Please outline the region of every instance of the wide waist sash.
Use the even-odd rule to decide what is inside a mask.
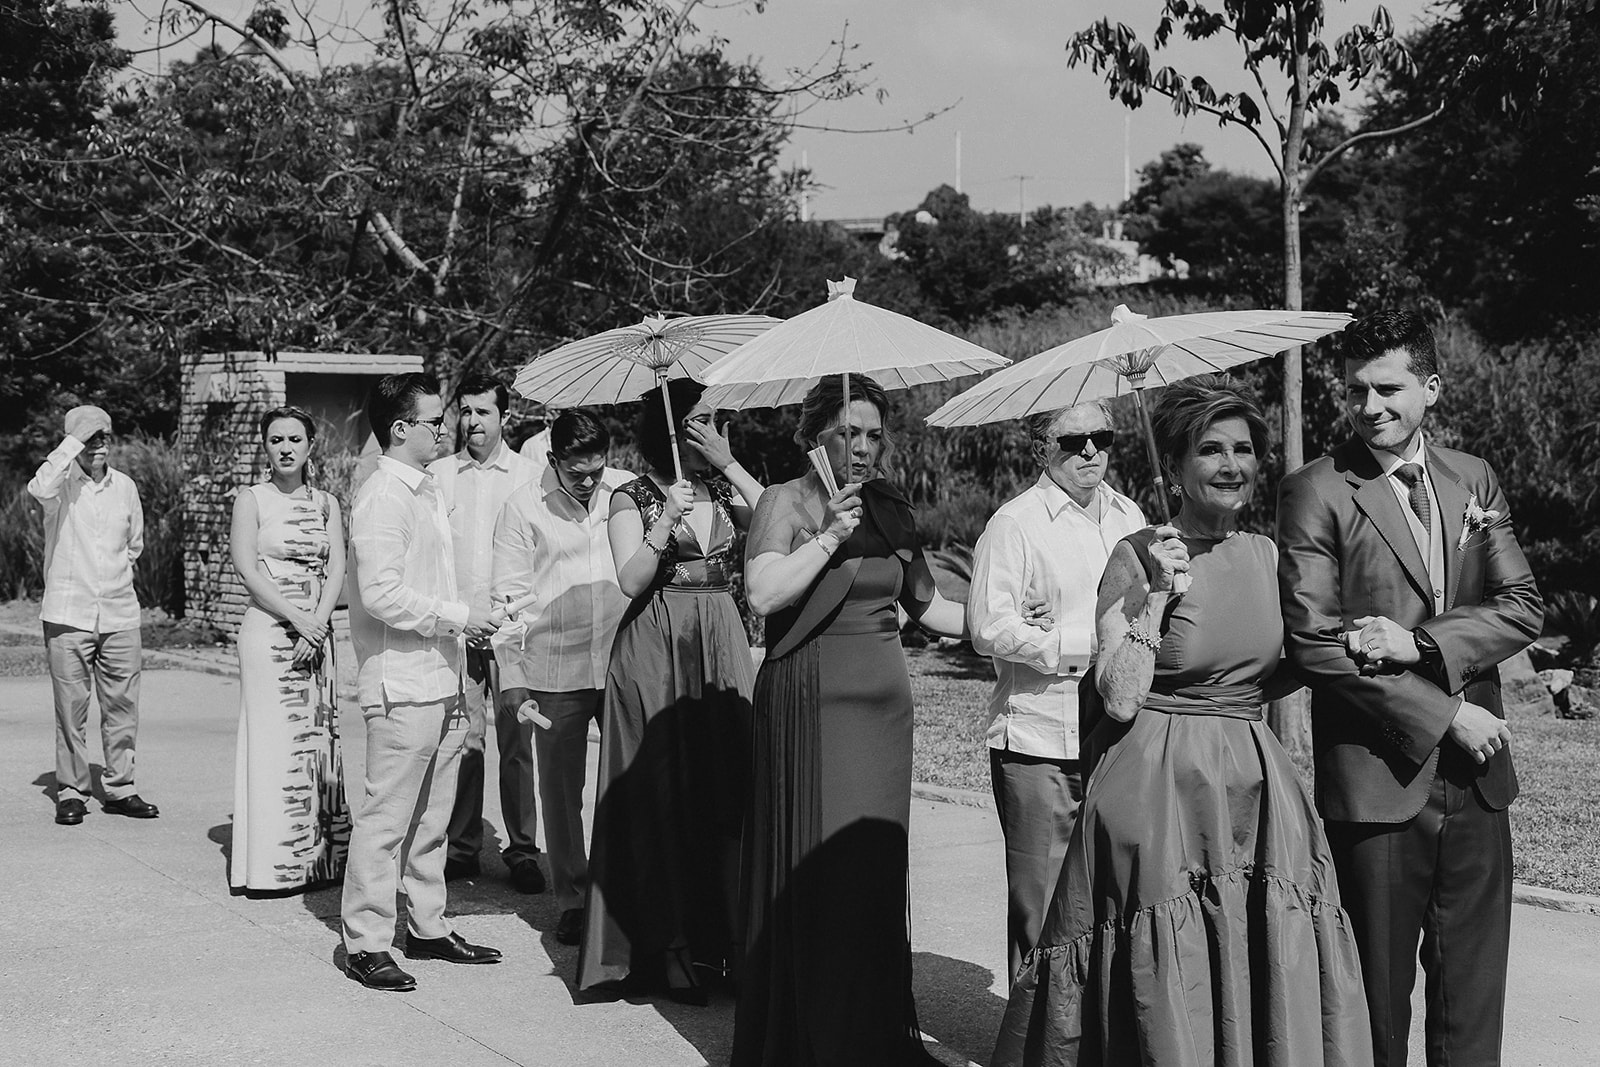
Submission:
[[[729,587],[732,577],[732,569],[718,560],[693,559],[676,562],[667,571],[667,587],[684,589],[703,588],[725,589]]]
[[[1195,715],[1216,716],[1259,721],[1264,718],[1264,693],[1260,684],[1206,684],[1167,690],[1154,686],[1144,702],[1145,708],[1171,715]]]
[[[865,618],[859,617],[836,620],[820,632],[820,636],[839,636],[897,632],[899,628],[898,621],[893,613],[871,615]]]

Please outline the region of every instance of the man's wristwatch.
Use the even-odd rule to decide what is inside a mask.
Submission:
[[[1419,656],[1419,664],[1440,670],[1443,666],[1443,657],[1437,642],[1419,626],[1411,631]]]

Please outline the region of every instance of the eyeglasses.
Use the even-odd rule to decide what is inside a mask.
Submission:
[[[1085,444],[1092,441],[1098,451],[1103,451],[1109,448],[1114,440],[1114,431],[1108,429],[1089,433],[1076,433],[1059,436],[1057,441],[1061,449],[1068,454],[1077,454],[1083,451]]]
[[[412,425],[427,426],[431,431],[436,441],[442,435],[442,431],[445,420],[443,416],[432,419],[400,419],[396,421]]]

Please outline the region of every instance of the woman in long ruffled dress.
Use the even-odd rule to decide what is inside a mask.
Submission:
[[[329,493],[309,485],[306,475],[315,434],[313,417],[301,409],[286,406],[267,413],[259,425],[270,478],[240,491],[235,500],[230,542],[233,563],[251,596],[238,635],[241,710],[237,749],[230,883],[237,890],[284,892],[338,881],[343,875],[350,830],[350,811],[345,797],[339,736],[334,649],[329,623],[344,580],[345,542],[339,504]]]
[[[1321,825],[1290,760],[1263,721],[1263,702],[1294,687],[1284,674],[1275,545],[1269,538],[1238,530],[1238,518],[1252,497],[1267,436],[1265,421],[1249,393],[1220,376],[1166,386],[1153,414],[1158,452],[1182,506],[1172,524],[1131,534],[1115,548],[1099,587],[1096,685],[1105,713],[1085,735],[1086,796],[1039,944],[1015,976],[993,1065],[1358,1067],[1371,1063],[1370,1031],[1357,950]],[[1174,591],[1174,577],[1187,573],[1187,591]]]
[[[578,970],[579,989],[603,987],[630,994],[660,994],[691,1004],[705,1004],[714,980],[733,970],[741,937],[738,909],[739,844],[748,791],[750,700],[754,674],[746,631],[730,587],[737,568],[736,534],[745,528],[764,487],[737,462],[694,381],[680,378],[667,384],[683,445],[679,453],[685,477],[675,479],[672,446],[659,390],[645,396],[636,440],[651,470],[613,492],[608,529],[619,587],[631,599],[619,627],[608,666],[587,903]]]

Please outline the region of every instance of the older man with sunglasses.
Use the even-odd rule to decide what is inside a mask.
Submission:
[[[1032,416],[1028,421],[1034,454],[1043,469],[1036,483],[1002,506],[991,519],[977,545],[966,617],[974,649],[992,658],[996,674],[987,733],[994,795],[1006,845],[1009,961],[1013,975],[1037,939],[1054,891],[1082,795],[1078,727],[1078,688],[1094,654],[1096,589],[1111,550],[1123,537],[1145,526],[1144,514],[1133,501],[1103,483],[1114,438],[1109,412],[1097,402]]]

